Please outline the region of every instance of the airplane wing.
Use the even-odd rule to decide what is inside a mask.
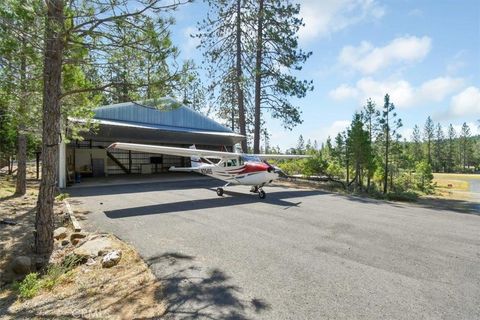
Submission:
[[[275,154],[256,154],[252,156],[254,156],[259,158],[262,160],[269,160],[267,159],[274,160],[280,160],[295,159],[310,158],[313,156],[309,155],[295,155]]]
[[[116,142],[112,144],[107,148],[111,148],[127,150],[150,153],[170,155],[186,157],[190,157],[195,156],[205,158],[226,159],[230,159],[237,158],[239,154],[228,152],[217,151],[185,148],[173,147],[140,144],[126,143]]]

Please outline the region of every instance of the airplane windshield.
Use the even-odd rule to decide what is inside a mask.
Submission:
[[[261,159],[259,157],[251,155],[242,155],[243,161],[246,162],[261,162]]]

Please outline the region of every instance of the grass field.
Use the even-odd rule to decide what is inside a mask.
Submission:
[[[471,200],[475,198],[473,193],[470,189],[470,180],[480,180],[480,174],[456,174],[438,173],[434,173],[434,183],[436,183],[436,195],[440,197],[448,199],[467,200]]]

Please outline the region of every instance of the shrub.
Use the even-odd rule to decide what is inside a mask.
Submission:
[[[420,162],[416,165],[415,172],[416,188],[417,186],[418,190],[422,191],[426,193],[430,193],[434,190],[433,179],[432,169],[430,165],[426,160]]]
[[[392,201],[414,202],[418,199],[418,194],[412,191],[403,191],[401,192],[390,192],[386,194],[386,199]]]
[[[38,277],[38,273],[30,273],[19,283],[15,283],[14,286],[18,291],[19,292],[19,296],[23,299],[30,299],[34,297],[42,287],[40,279]]]
[[[71,196],[67,193],[61,193],[54,198],[58,201],[63,201],[63,200],[68,198]]]

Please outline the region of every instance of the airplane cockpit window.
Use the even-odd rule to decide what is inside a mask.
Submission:
[[[228,167],[233,166],[237,166],[237,160],[235,159],[231,159],[227,160],[227,165]]]

